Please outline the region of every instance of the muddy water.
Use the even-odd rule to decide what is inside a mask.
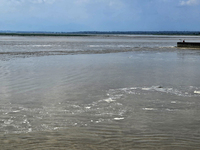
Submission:
[[[179,149],[183,150],[200,148],[200,129],[199,125],[200,89],[200,51],[197,49],[178,49],[174,47],[180,37],[170,36],[112,36],[76,37],[7,37],[0,37],[0,144],[3,149],[142,149],[146,150],[161,149]],[[182,37],[185,39],[193,41],[198,39],[195,37]]]

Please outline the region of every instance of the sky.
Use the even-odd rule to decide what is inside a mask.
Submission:
[[[200,31],[200,0],[0,0],[0,31],[39,31],[62,32],[89,31]]]

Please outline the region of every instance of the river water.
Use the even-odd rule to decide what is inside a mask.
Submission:
[[[1,36],[0,39],[0,141],[1,149],[87,149],[116,149],[125,150],[129,149],[144,150],[169,150],[174,149],[179,150],[200,149],[200,67],[200,49],[181,49],[176,47],[176,43],[181,39],[186,39],[186,41],[198,41],[199,37],[191,36],[113,35],[99,35],[99,36],[35,37]]]

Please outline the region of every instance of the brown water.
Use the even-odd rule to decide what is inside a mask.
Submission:
[[[187,39],[187,41],[197,41],[198,37],[162,36],[103,36],[73,37],[17,37],[4,36],[0,37],[0,141],[1,149],[119,149],[142,149],[146,150],[163,149],[161,150],[176,149],[184,150],[193,149],[200,149],[200,121],[199,117],[200,113],[199,109],[200,105],[200,51],[197,49],[179,49],[175,47],[177,41],[181,38]]]

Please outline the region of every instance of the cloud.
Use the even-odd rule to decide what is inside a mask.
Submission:
[[[3,1],[9,4],[20,4],[27,3],[25,4],[29,3],[32,4],[30,3],[35,4],[47,3],[51,4],[55,2],[55,0],[6,0],[8,1],[4,0],[0,0]]]
[[[196,5],[200,4],[200,0],[188,0],[186,1],[182,1],[181,0],[180,5],[185,6],[189,6]]]
[[[89,3],[91,1],[89,0],[76,0],[75,3],[81,5],[82,4]]]
[[[187,23],[191,25],[191,19],[192,17],[195,26],[199,31],[199,20],[198,20],[200,13],[199,7],[177,7],[177,5],[182,6],[196,6],[200,4],[200,0],[177,0],[176,2],[173,0],[107,0],[0,0],[0,26],[1,30],[42,30],[63,31],[96,30],[156,30],[179,29],[181,25],[182,27],[183,21],[186,27]],[[193,29],[194,31],[194,26],[189,30]],[[166,26],[171,27],[166,29]],[[171,23],[173,25],[168,25]]]
[[[47,3],[51,4],[55,2],[55,0],[30,0],[30,2],[35,3]]]

